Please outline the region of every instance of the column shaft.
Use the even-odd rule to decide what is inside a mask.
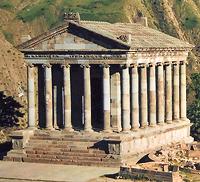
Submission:
[[[122,69],[122,131],[126,131],[130,130],[130,83],[129,70],[129,66],[128,68],[127,66]]]
[[[53,117],[52,119],[53,114],[52,97],[52,70],[50,65],[45,65],[45,81],[46,85],[45,90],[46,106],[46,128],[49,129],[53,129]]]
[[[179,109],[179,63],[175,63],[173,66],[173,119],[177,121],[178,121],[180,117],[179,114],[180,116]]]
[[[53,118],[54,122],[54,128],[56,129],[60,128],[58,126],[58,120],[57,111],[58,113],[57,104],[57,96],[58,98],[57,93],[58,95],[57,90],[58,92],[57,87],[55,84],[53,87],[53,95],[54,105],[53,103],[54,107],[54,112],[53,110],[54,120]]]
[[[30,128],[34,128],[35,126],[35,88],[34,79],[35,75],[34,77],[35,72],[33,71],[35,71],[33,66],[32,65],[28,65],[27,69],[28,73],[28,127]]]
[[[85,65],[83,66],[84,72],[84,112],[85,110],[84,115],[84,131],[90,131],[92,130],[91,119],[91,89],[90,72],[90,67],[89,65]]]
[[[154,66],[153,64],[149,66],[149,73],[150,77],[149,86],[149,100],[150,104],[149,105],[150,115],[149,122],[150,126],[155,126],[156,124],[156,83],[155,68],[155,64]]]
[[[164,98],[164,79],[163,68],[163,64],[161,63],[160,62],[157,66],[157,71],[158,75],[157,82],[157,98],[158,108],[157,106],[158,115],[157,113],[158,119],[158,124],[163,124],[164,122],[165,113],[164,112],[164,107],[165,103]]]
[[[108,65],[104,65],[103,68],[103,104],[104,120],[104,126],[103,130],[107,132],[108,131],[110,131],[110,70]]]
[[[141,123],[141,128],[143,128],[147,126],[148,124],[148,111],[147,96],[147,74],[146,65],[142,65],[140,68],[141,72],[140,81],[141,79],[141,95],[140,93],[141,98],[140,103]]]
[[[72,129],[71,114],[71,91],[70,74],[70,66],[68,65],[63,65],[64,81],[64,128],[69,131],[70,131],[74,130]]]
[[[167,118],[165,118],[167,123],[171,123],[172,121],[172,82],[171,67],[171,63],[170,63],[164,68],[166,68],[165,73],[165,117]]]
[[[132,97],[131,103],[132,107],[130,108],[132,108],[131,115],[131,130],[136,130],[140,127],[139,120],[139,87],[138,83],[139,85],[138,78],[138,68],[135,64],[131,69],[131,73],[132,79],[131,77],[132,84],[131,82],[132,87],[131,91],[132,96],[131,99]]]
[[[181,79],[180,92],[181,92],[180,95],[181,99],[180,97],[180,108],[181,106],[180,112],[181,118],[182,120],[186,120],[187,116],[186,95],[186,63],[184,62],[182,62],[180,66],[180,73],[181,71],[180,75],[181,73],[180,77],[181,75],[180,81]]]

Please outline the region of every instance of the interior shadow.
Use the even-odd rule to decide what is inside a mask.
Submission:
[[[0,127],[10,127],[19,126],[19,118],[21,118],[25,115],[20,110],[23,106],[17,101],[12,97],[10,96],[6,96],[3,91],[0,91]]]
[[[10,141],[8,142],[7,142],[0,144],[0,160],[3,160],[3,157],[7,155],[7,152],[11,150],[12,148],[12,142]]]

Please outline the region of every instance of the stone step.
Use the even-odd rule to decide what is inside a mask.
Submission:
[[[86,161],[84,160],[91,161],[89,160],[94,161],[105,161],[105,162],[109,160],[110,161],[114,161],[114,162],[117,160],[113,159],[109,159],[105,157],[107,156],[102,157],[98,156],[77,156],[63,155],[59,154],[61,155],[55,155],[39,154],[27,154],[26,156],[29,158],[34,158],[38,159],[36,158],[40,159],[38,158],[49,159],[60,159],[76,161]]]
[[[96,139],[91,139],[87,137],[61,137],[45,136],[37,136],[33,135],[35,136],[30,137],[30,140],[48,140],[63,141],[70,141],[85,142],[97,142],[100,140]]]
[[[118,167],[120,166],[120,162],[114,162],[106,161],[108,162],[102,161],[96,161],[88,160],[90,161],[85,160],[79,161],[81,160],[76,160],[60,159],[50,159],[40,158],[36,158],[24,157],[23,160],[23,162],[27,162],[40,163],[44,163],[59,164],[70,165],[74,165],[91,166],[96,166],[113,167]]]
[[[97,153],[97,152],[95,153],[90,151],[86,152],[75,152],[71,151],[67,152],[55,151],[46,151],[30,150],[26,150],[26,154],[38,154],[53,155],[57,155],[72,156],[78,156],[93,157],[99,157],[103,158],[107,156],[107,154],[103,153]]]
[[[62,141],[46,140],[40,140],[32,139],[27,143],[30,145],[38,145],[36,144],[41,145],[64,145],[79,146],[85,146],[90,147],[94,145],[94,142],[89,142],[85,143],[87,142],[83,142],[75,141],[77,142],[71,141]]]

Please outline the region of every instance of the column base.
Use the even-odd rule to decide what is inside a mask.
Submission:
[[[135,127],[133,127],[132,126],[131,131],[137,132],[139,130],[139,126]]]
[[[171,120],[166,121],[167,124],[172,124],[174,122]]]
[[[156,127],[158,125],[156,124],[150,124],[149,127]]]
[[[26,130],[37,130],[39,128],[35,127],[30,127],[26,128]]]
[[[114,132],[110,129],[105,129],[101,131],[104,133],[110,133]]]
[[[52,127],[49,127],[44,129],[47,130],[54,131],[56,129]]]
[[[86,133],[93,132],[93,129],[89,128],[86,128],[82,131],[84,132],[88,132]]]
[[[63,129],[64,131],[69,132],[73,132],[75,130],[71,127],[67,127]]]

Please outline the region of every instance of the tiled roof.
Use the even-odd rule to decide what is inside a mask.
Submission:
[[[131,36],[131,48],[183,48],[189,48],[194,46],[190,44],[189,43],[176,38],[161,32],[148,27],[145,27],[139,24],[133,23],[117,23],[113,24],[105,22],[98,22],[100,23],[89,21],[82,21],[81,20],[80,25],[90,30],[92,30],[100,33],[101,34],[107,35],[111,37],[116,38],[120,36],[121,35],[125,35],[130,34]]]

